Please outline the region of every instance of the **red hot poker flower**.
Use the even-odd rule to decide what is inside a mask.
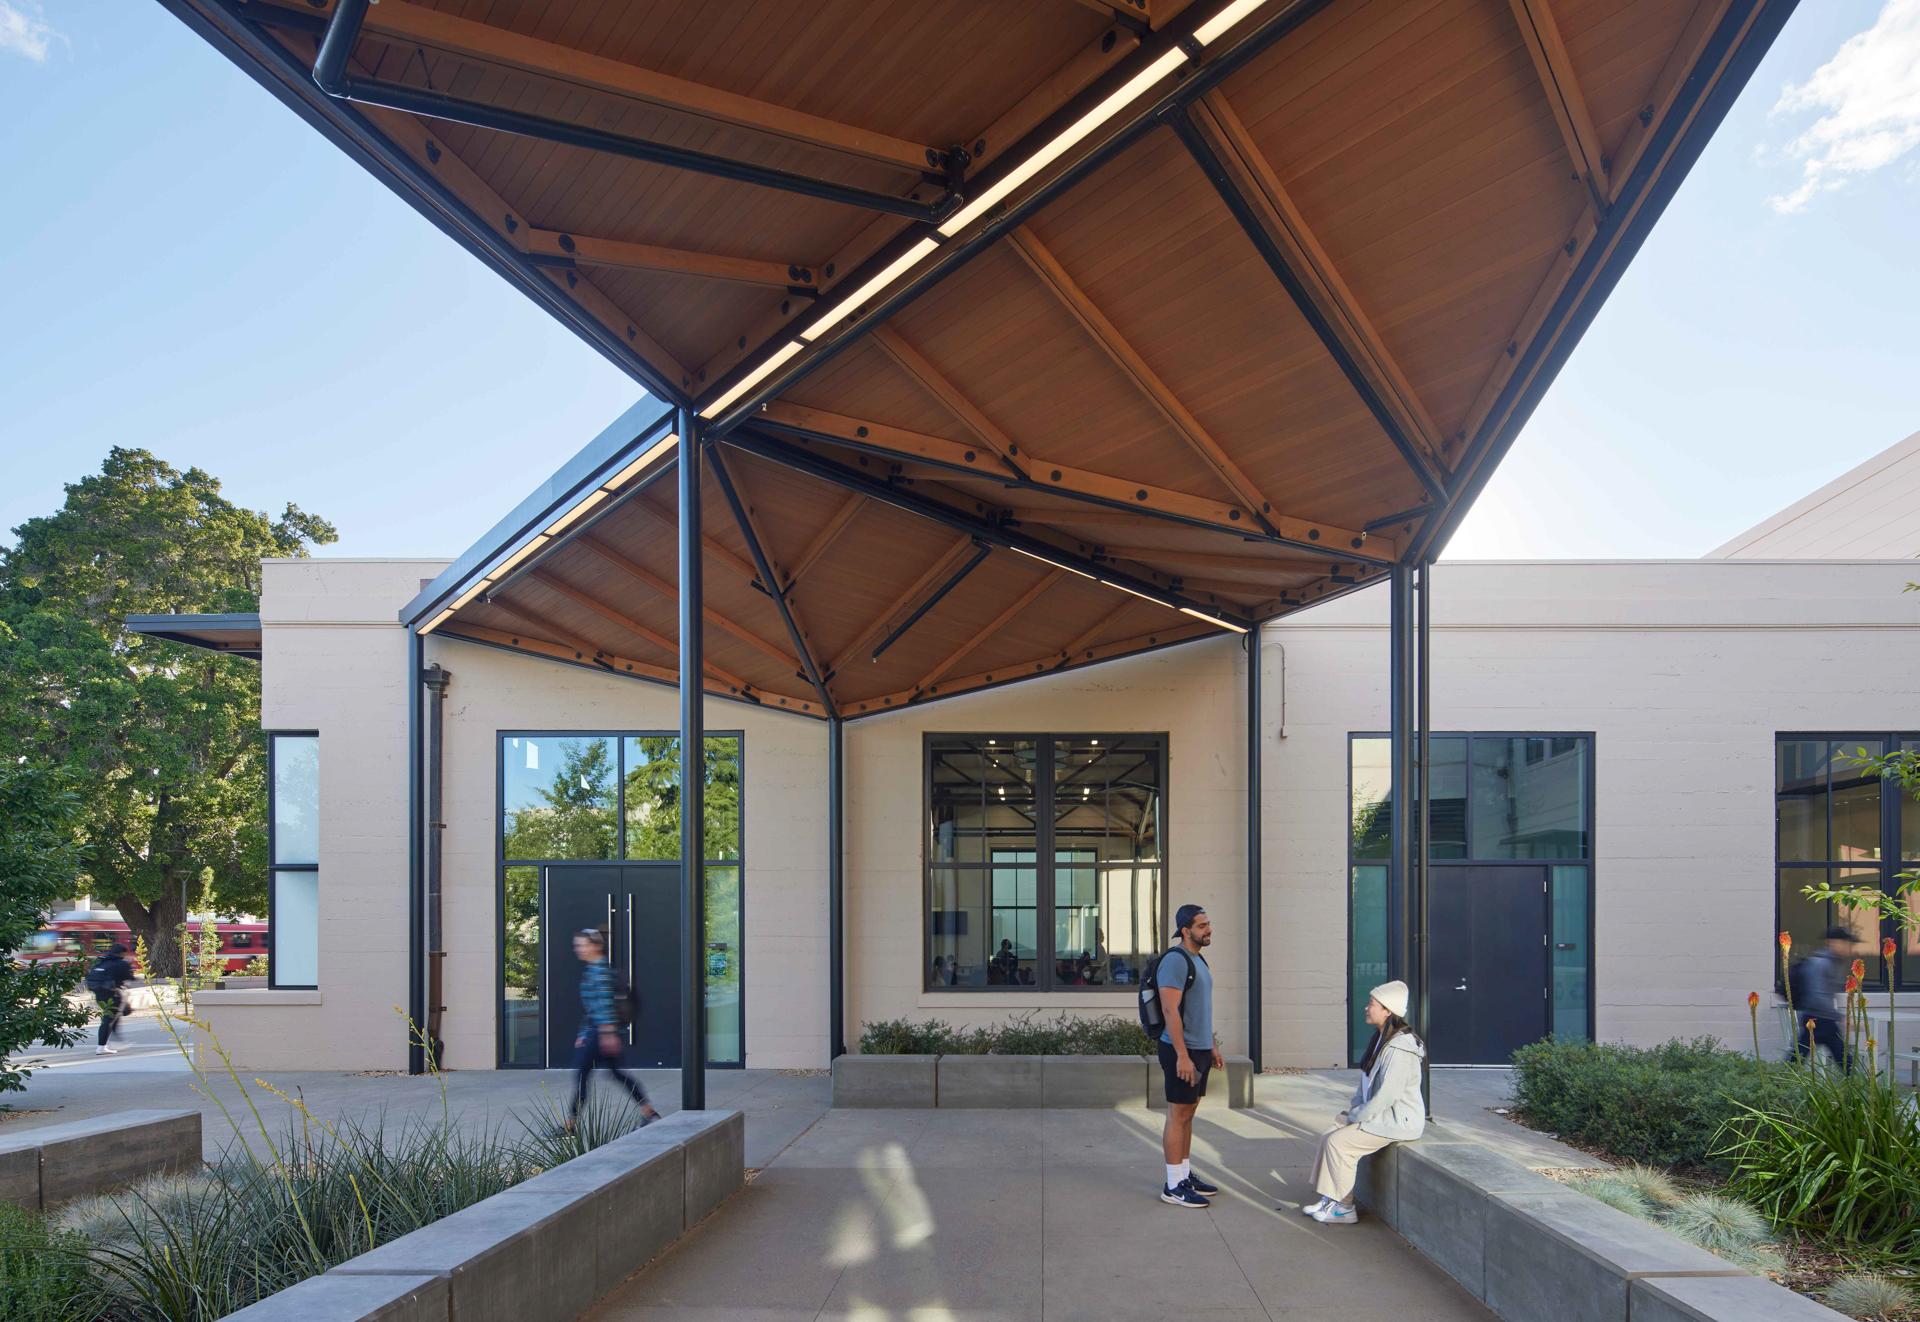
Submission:
[[[1881,952],[1883,959],[1890,960],[1894,958],[1896,948],[1894,940],[1890,937],[1883,937],[1881,945]]]
[[[1790,949],[1792,942],[1792,936],[1790,932],[1786,931],[1781,931],[1778,935],[1779,945],[1783,951]]]
[[[1851,972],[1854,978],[1858,979],[1864,978],[1865,970],[1864,960],[1860,958],[1856,958],[1852,961],[1851,968]]]
[[[1846,994],[1852,995],[1858,992],[1860,985],[1860,977],[1857,975],[1850,975],[1846,981],[1844,990]]]
[[[1748,999],[1750,1010],[1757,1009],[1760,998],[1758,992],[1750,992]]]

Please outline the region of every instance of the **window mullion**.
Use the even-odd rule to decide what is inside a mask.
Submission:
[[[1055,948],[1055,832],[1053,790],[1054,737],[1050,735],[1036,736],[1034,793],[1036,840],[1036,942],[1041,968],[1038,983],[1045,992],[1055,990],[1054,974],[1057,956]]]

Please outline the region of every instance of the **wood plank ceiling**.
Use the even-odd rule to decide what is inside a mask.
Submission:
[[[314,68],[333,7],[300,0],[166,0],[270,86],[344,140],[391,149],[390,183],[461,220],[465,235],[661,397],[705,416],[711,463],[705,489],[708,688],[792,711],[855,717],[1239,628],[1311,605],[1436,551],[1690,160],[1686,136],[1747,73],[1791,6],[1772,0],[953,0],[621,0],[383,0],[367,9],[334,99],[297,85]],[[442,632],[670,681],[676,661],[675,508],[669,481],[624,494],[439,625]],[[953,228],[955,212],[1066,135],[1074,140],[993,207]]]

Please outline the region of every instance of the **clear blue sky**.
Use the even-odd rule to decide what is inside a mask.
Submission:
[[[234,500],[274,511],[290,500],[337,523],[342,555],[453,555],[639,394],[636,386],[429,225],[154,4],[122,0],[0,0],[0,330],[0,533],[59,504],[62,484],[94,469],[111,444],[137,445],[217,474]],[[1920,175],[1920,0],[1809,0],[1795,16],[1451,547],[1454,556],[1695,556],[1920,427],[1920,261],[1914,258]]]

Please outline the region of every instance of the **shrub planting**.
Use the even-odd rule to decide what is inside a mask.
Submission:
[[[1881,1319],[1901,1316],[1916,1306],[1916,1295],[1908,1285],[1888,1275],[1870,1272],[1859,1272],[1842,1276],[1830,1283],[1822,1293],[1823,1301],[1837,1311],[1868,1322],[1877,1322]]]
[[[1729,1188],[1759,1208],[1771,1221],[1889,1261],[1920,1266],[1920,1114],[1903,1090],[1872,1073],[1847,1075],[1831,1069],[1796,1070],[1801,1085],[1796,1096],[1784,1104],[1744,1105],[1728,1123],[1717,1155],[1729,1168]]]
[[[962,1028],[937,1019],[920,1021],[897,1019],[863,1024],[858,1051],[868,1055],[934,1054],[939,1055],[1110,1055],[1147,1056],[1154,1048],[1135,1020],[1110,1015],[1093,1018],[1077,1017],[1063,1013],[1044,1021],[1033,1011],[996,1026]]]
[[[1650,1049],[1599,1043],[1544,1041],[1521,1048],[1514,1056],[1514,1097],[1528,1124],[1624,1160],[1677,1169],[1724,1169],[1725,1159],[1715,1155],[1722,1125],[1748,1108],[1765,1111],[1786,1107],[1804,1086],[1804,1073],[1782,1064],[1757,1061],[1721,1047],[1713,1037],[1675,1041]]]

